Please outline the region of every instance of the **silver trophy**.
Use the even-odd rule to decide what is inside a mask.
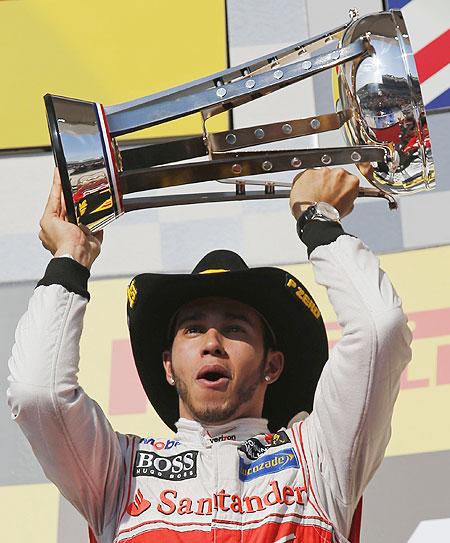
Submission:
[[[361,188],[360,196],[387,198],[390,208],[396,207],[394,196],[433,188],[436,179],[425,110],[410,41],[402,14],[396,10],[358,17],[356,10],[350,10],[350,21],[335,29],[240,65],[189,83],[125,103],[106,107],[98,103],[47,94],[44,98],[53,150],[61,178],[68,217],[75,224],[84,224],[94,232],[126,212],[139,209],[204,202],[288,197],[290,184],[271,180],[270,173],[300,170],[313,167],[371,163],[370,188]],[[210,117],[312,76],[325,70],[331,70],[337,92],[335,113],[213,133],[207,131],[206,122]],[[200,111],[203,118],[203,135],[184,138],[174,138],[161,143],[121,149],[115,139],[119,136],[168,121]],[[341,129],[348,145],[343,147],[262,151],[241,151],[246,148],[301,136]],[[140,191],[201,182],[210,180],[234,184],[234,191],[137,197],[124,197]],[[335,42],[335,49],[323,52],[324,45]],[[267,174],[267,180],[250,179],[256,174]],[[247,190],[248,185],[263,185],[257,190]],[[185,161],[207,156],[206,160]]]

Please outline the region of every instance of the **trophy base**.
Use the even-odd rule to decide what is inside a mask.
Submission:
[[[75,224],[87,226],[91,231],[97,231],[124,213],[124,211],[112,141],[108,129],[105,113],[101,104],[62,97],[47,94],[44,98],[55,160],[61,179],[68,219]]]

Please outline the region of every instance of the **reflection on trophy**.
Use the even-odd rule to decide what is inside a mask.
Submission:
[[[138,209],[205,202],[288,197],[290,184],[270,179],[273,173],[300,170],[313,167],[371,163],[370,188],[361,188],[360,196],[387,198],[390,208],[397,207],[393,195],[408,194],[435,186],[435,174],[425,111],[408,33],[401,12],[394,10],[358,18],[356,11],[351,9],[349,22],[323,34],[210,76],[148,96],[117,105],[105,107],[98,103],[50,95],[45,96],[49,127],[56,161],[61,177],[68,216],[72,222],[86,225],[94,232],[125,212]],[[331,70],[337,112],[322,115],[212,133],[207,132],[206,124],[210,117],[312,76],[325,70]],[[115,137],[201,111],[203,119],[203,135],[120,150]],[[339,129],[343,131],[347,146],[328,148],[257,151],[258,145]],[[211,180],[234,184],[234,191],[161,196],[123,197],[132,193]],[[266,174],[268,180],[254,180],[251,176]],[[335,48],[323,53],[323,47],[334,42]],[[247,190],[248,185],[263,185],[257,190]],[[185,161],[207,156],[207,160]]]

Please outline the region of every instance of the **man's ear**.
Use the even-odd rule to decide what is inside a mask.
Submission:
[[[265,368],[264,377],[267,383],[270,384],[277,381],[283,370],[284,366],[284,354],[280,351],[273,350],[269,350],[267,356]]]
[[[168,350],[164,351],[163,352],[162,357],[162,361],[166,377],[167,382],[172,386],[176,383],[173,376],[172,365],[171,352]]]

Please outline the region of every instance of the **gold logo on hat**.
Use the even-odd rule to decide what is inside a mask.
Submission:
[[[200,274],[204,274],[219,273],[228,272],[231,270],[223,269],[206,269],[208,270],[204,270],[200,272],[198,273]]]
[[[298,285],[296,281],[290,277],[285,285],[290,288],[292,293],[309,309],[317,320],[321,315],[320,310],[310,296]]]
[[[137,290],[135,285],[135,281],[134,278],[128,287],[127,292],[127,294],[128,302],[131,309],[132,309],[135,303],[137,296]]]

